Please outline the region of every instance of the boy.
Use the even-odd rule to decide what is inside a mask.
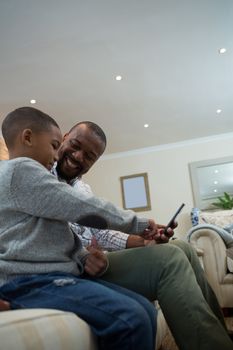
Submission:
[[[90,196],[86,198],[66,184],[58,182],[54,176],[49,173],[54,163],[58,158],[57,152],[62,140],[61,132],[57,124],[52,118],[35,108],[23,107],[11,112],[3,121],[2,132],[9,151],[9,161],[2,161],[0,165],[0,194],[1,198],[0,209],[0,296],[11,303],[12,308],[26,308],[49,307],[74,312],[90,324],[94,333],[99,337],[100,349],[153,349],[155,342],[156,316],[154,307],[143,297],[115,285],[88,276],[100,276],[107,268],[107,257],[101,252],[90,246],[89,251],[83,248],[80,242],[69,229],[68,221],[85,223],[88,217],[92,216],[98,223],[128,231],[140,232],[148,227],[148,220],[139,219],[131,212],[119,210],[109,203]]]

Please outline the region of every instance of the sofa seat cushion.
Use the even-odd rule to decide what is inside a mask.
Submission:
[[[97,350],[97,344],[96,339],[88,325],[73,313],[49,309],[26,309],[22,310],[14,310],[2,312],[0,314],[0,337],[1,349],[8,350],[59,350],[65,349],[68,350]]]

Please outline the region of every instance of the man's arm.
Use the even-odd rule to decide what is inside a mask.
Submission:
[[[109,230],[103,230],[87,227],[82,226],[78,224],[72,223],[70,226],[73,232],[78,235],[79,239],[83,242],[82,243],[85,247],[90,245],[92,239],[94,236],[99,246],[104,250],[110,251],[114,251],[123,249],[127,248],[127,243],[130,236],[130,235],[119,231]]]

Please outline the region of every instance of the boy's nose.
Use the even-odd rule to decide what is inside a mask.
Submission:
[[[58,153],[57,151],[54,155],[54,160],[55,162],[58,161],[59,157],[58,158]]]

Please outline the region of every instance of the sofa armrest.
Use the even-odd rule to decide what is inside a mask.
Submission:
[[[203,257],[204,253],[204,250],[198,247],[195,247],[195,250],[197,254],[199,257]]]
[[[227,262],[226,247],[222,239],[215,230],[204,228],[200,228],[193,232],[190,237],[190,243],[196,248],[203,250],[203,254],[200,259],[208,280],[214,291],[218,299],[219,303],[222,308],[229,307],[233,307],[233,274],[228,271]]]
[[[227,264],[226,251],[226,247],[223,240],[218,234],[218,233],[211,229],[201,228],[193,232],[190,238],[190,242],[199,252],[202,256],[203,261],[203,265],[207,275],[214,274],[218,281],[221,282],[223,281],[225,276],[227,273]]]

